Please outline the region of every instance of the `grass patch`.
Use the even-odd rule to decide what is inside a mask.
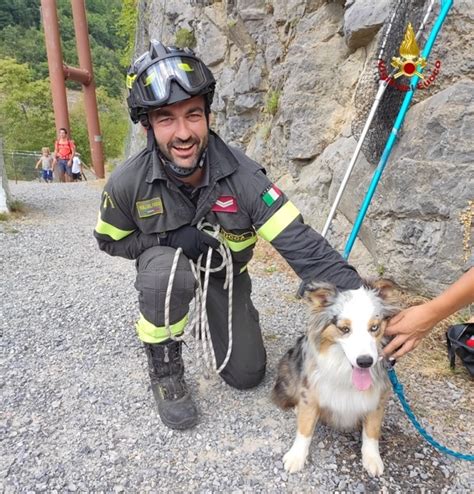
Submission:
[[[14,200],[8,203],[9,212],[4,212],[0,213],[0,222],[6,222],[12,219],[18,218],[26,214],[26,208],[22,201]]]
[[[175,45],[180,48],[194,48],[197,44],[195,36],[193,31],[183,28],[181,28],[176,32],[175,37]]]
[[[273,116],[276,114],[279,108],[279,101],[281,93],[281,91],[277,90],[270,90],[267,94],[266,100],[266,104],[265,108],[266,112]]]
[[[25,207],[23,203],[21,201],[17,200],[14,200],[9,203],[9,208],[12,213],[18,213],[22,214],[25,213]]]

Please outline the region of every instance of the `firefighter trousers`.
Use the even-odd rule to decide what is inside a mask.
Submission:
[[[239,389],[251,388],[259,384],[265,375],[266,357],[259,321],[259,315],[251,300],[251,281],[249,273],[245,271],[233,277],[233,303],[232,326],[233,342],[230,360],[220,374],[228,384]],[[148,343],[159,343],[168,339],[169,335],[164,322],[166,293],[171,269],[176,250],[169,247],[157,246],[146,250],[136,261],[137,273],[135,286],[139,294],[140,319],[137,324],[137,332],[140,339]],[[218,368],[226,356],[228,345],[228,292],[224,287],[223,271],[210,274],[206,306],[211,336]],[[186,325],[190,302],[193,298],[196,282],[187,258],[181,253],[174,279],[169,312],[169,324],[173,335],[181,335]]]

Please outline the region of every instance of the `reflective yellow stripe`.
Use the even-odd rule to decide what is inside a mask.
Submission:
[[[256,243],[258,239],[256,235],[253,235],[253,236],[245,240],[239,242],[231,241],[227,239],[225,239],[226,242],[230,250],[234,252],[239,252]]]
[[[169,334],[165,326],[161,326],[159,327],[154,325],[145,319],[143,315],[140,315],[140,319],[136,322],[136,330],[140,340],[146,343],[160,343],[168,339],[169,339]],[[183,319],[169,326],[172,336],[178,336],[182,334],[188,321],[188,315],[187,313]]]
[[[239,274],[243,273],[247,268],[248,265],[247,264],[245,265],[240,269]]]
[[[103,221],[100,217],[100,212],[99,216],[95,230],[97,233],[107,235],[116,241],[120,240],[126,237],[136,230],[132,230],[126,231],[127,230],[122,230],[110,224]]]
[[[136,77],[137,77],[136,74],[131,74],[133,75],[127,75],[126,80],[126,84],[128,89],[131,89],[134,81],[135,81]]]
[[[268,219],[266,223],[259,228],[257,232],[261,237],[269,242],[273,240],[295,219],[300,215],[300,213],[294,204],[290,201],[289,201],[281,207],[273,216]]]

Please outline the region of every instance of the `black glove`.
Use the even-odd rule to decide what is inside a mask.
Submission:
[[[168,232],[166,236],[162,237],[160,235],[160,245],[176,248],[181,247],[185,255],[194,261],[196,261],[201,254],[206,254],[209,248],[218,249],[220,245],[219,240],[199,230],[195,227],[186,225],[174,230]]]

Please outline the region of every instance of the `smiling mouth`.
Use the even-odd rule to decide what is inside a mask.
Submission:
[[[194,143],[187,145],[174,145],[172,146],[172,150],[174,154],[181,158],[186,158],[194,154],[196,143],[192,142]]]
[[[173,148],[179,150],[183,150],[185,151],[191,149],[194,145],[194,143],[192,143],[192,144],[184,146],[173,146]]]

